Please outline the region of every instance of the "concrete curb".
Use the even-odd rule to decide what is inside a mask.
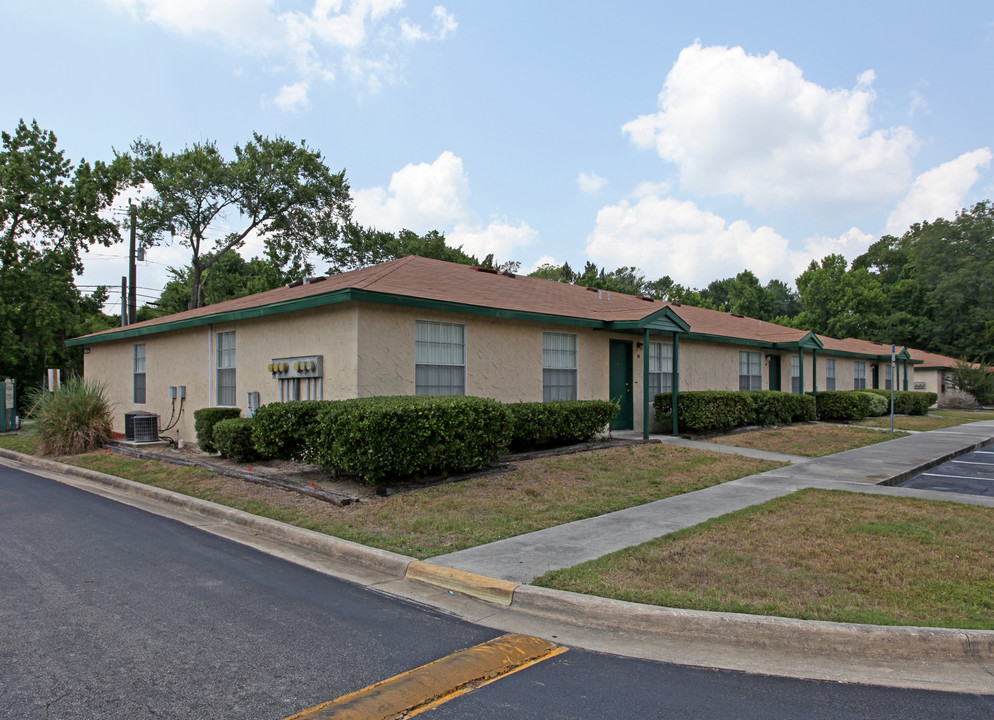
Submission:
[[[69,475],[118,489],[122,494],[157,501],[205,517],[239,526],[267,538],[321,554],[332,559],[398,579],[407,579],[468,595],[531,617],[587,630],[616,631],[621,627],[656,642],[680,644],[700,648],[724,648],[748,653],[765,652],[851,664],[855,662],[971,664],[994,676],[994,631],[898,626],[859,625],[742,614],[675,609],[609,599],[515,583],[442,566],[300,528],[206,501],[87,469],[0,449],[0,457],[60,474]]]
[[[522,584],[515,592],[513,608],[521,612],[589,629],[612,630],[623,624],[628,631],[642,634],[660,642],[685,642],[729,646],[748,651],[763,650],[811,658],[816,657],[837,661],[865,660],[888,662],[970,663],[994,667],[994,631],[898,626],[861,625],[720,612],[675,609],[583,595]]]

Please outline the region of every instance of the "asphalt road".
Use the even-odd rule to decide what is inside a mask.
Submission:
[[[899,484],[900,487],[935,490],[994,497],[994,449],[984,449],[973,452],[937,466]]]
[[[276,720],[493,638],[501,633],[310,571],[175,522],[37,476],[0,466],[0,717],[17,719],[242,718]],[[528,668],[423,714],[427,718],[625,718],[714,717],[897,718],[920,717],[971,718],[994,716],[994,697],[787,679],[629,659],[570,649],[566,653]]]

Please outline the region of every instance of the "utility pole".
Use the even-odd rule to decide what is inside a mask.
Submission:
[[[128,315],[129,319],[128,324],[134,324],[137,320],[136,263],[136,242],[137,220],[137,207],[129,200],[129,204],[131,224],[130,230],[129,270],[128,293]]]

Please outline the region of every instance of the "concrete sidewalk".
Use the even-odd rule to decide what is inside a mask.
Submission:
[[[983,446],[994,442],[994,420],[934,431],[924,432],[822,458],[799,458],[804,462],[647,504],[432,558],[430,563],[513,582],[526,583],[550,570],[568,567],[645,542],[680,529],[805,488],[838,489],[934,499],[994,506],[994,498],[890,487],[912,475]],[[658,435],[663,442],[717,451],[788,461],[789,456]]]

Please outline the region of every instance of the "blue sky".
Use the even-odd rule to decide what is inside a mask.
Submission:
[[[5,40],[0,49],[0,128],[10,131],[21,117],[54,131],[70,159],[108,159],[141,135],[172,151],[209,139],[226,152],[256,132],[302,140],[322,151],[332,169],[346,169],[360,222],[387,230],[443,230],[450,242],[476,254],[521,261],[523,271],[543,262],[639,266],[651,280],[664,275],[695,287],[749,268],[761,278],[792,281],[810,261],[836,251],[852,259],[878,238],[994,196],[992,113],[994,78],[994,7],[988,2],[699,2],[502,2],[367,0],[102,0],[3,2]],[[186,264],[183,247],[158,247],[138,270],[143,295],[155,296],[166,280],[166,266]],[[91,252],[81,284],[118,284],[127,267],[122,246]]]

